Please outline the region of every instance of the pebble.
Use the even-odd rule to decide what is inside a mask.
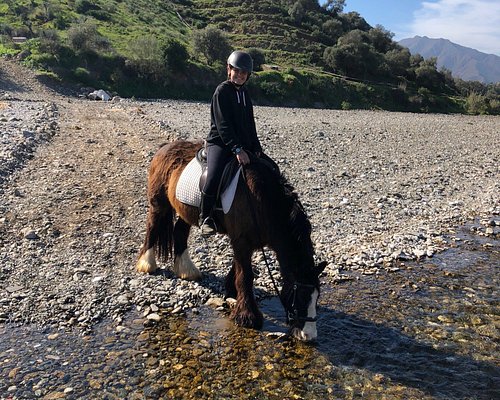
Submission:
[[[159,321],[161,320],[161,316],[159,314],[155,313],[150,313],[152,314],[148,314],[146,318],[149,320],[155,321]]]

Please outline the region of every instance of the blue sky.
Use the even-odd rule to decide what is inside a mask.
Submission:
[[[346,0],[344,12],[357,11],[372,26],[379,24],[395,34],[394,39],[398,40],[416,35],[434,38],[444,38],[460,45],[473,48],[486,53],[500,55],[500,0],[429,0],[425,1],[413,0]]]

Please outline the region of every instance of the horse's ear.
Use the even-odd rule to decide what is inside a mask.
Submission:
[[[322,272],[323,272],[327,265],[327,262],[325,261],[321,262],[316,266],[316,273],[318,277]]]

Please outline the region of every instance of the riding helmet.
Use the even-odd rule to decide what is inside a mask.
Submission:
[[[235,68],[237,68],[251,74],[253,70],[253,61],[252,57],[248,53],[241,51],[235,51],[230,54],[227,61],[227,64]]]

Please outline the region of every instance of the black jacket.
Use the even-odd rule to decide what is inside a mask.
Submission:
[[[262,150],[256,131],[252,102],[245,87],[241,87],[239,91],[230,81],[225,81],[217,87],[212,98],[211,107],[211,128],[206,142],[226,146],[232,151],[237,147],[241,147],[252,152],[261,152]]]

